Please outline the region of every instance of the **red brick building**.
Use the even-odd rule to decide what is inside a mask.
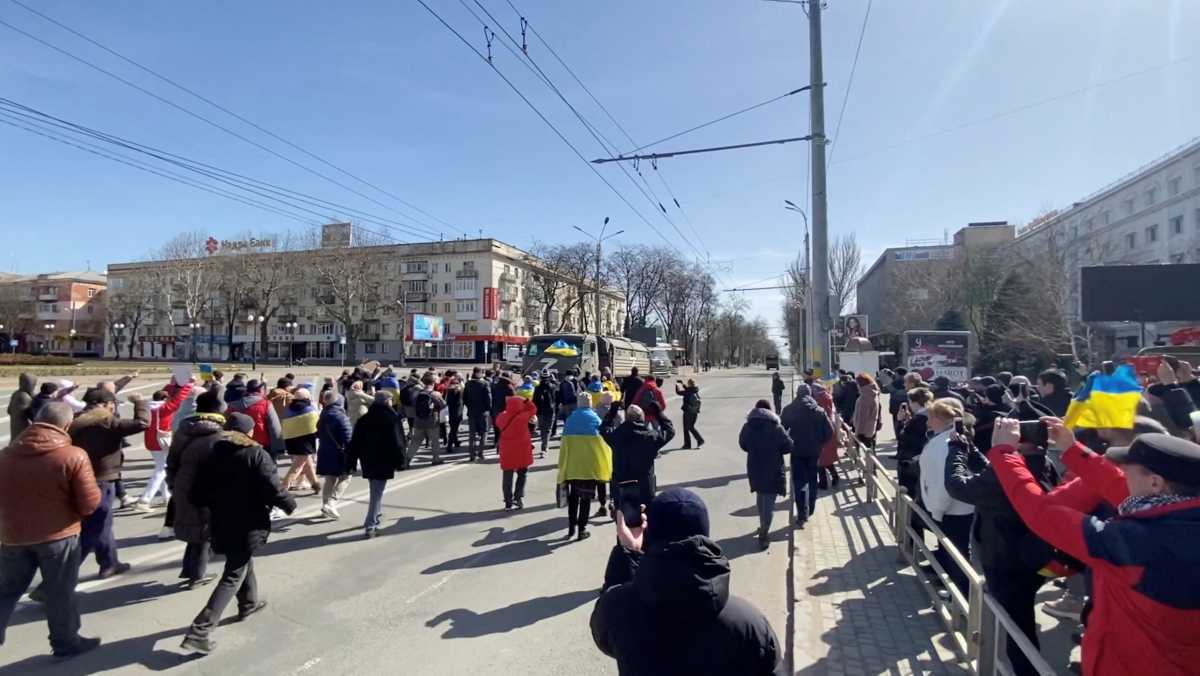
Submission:
[[[89,271],[70,271],[30,275],[0,274],[0,352],[22,352],[82,356],[101,356],[104,351],[103,341],[106,331],[104,297],[106,278],[105,274]]]

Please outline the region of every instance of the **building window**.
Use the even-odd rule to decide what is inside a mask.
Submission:
[[[451,293],[451,287],[450,283],[446,282],[448,283],[444,283],[444,293],[447,294]]]
[[[390,325],[386,323],[382,323],[380,327],[381,334],[384,335],[388,334],[390,329]]]
[[[1173,197],[1180,194],[1182,178],[1180,177],[1173,177],[1168,180],[1168,196]]]
[[[1138,348],[1138,336],[1131,336],[1125,338],[1126,344],[1126,348]]]
[[[428,261],[411,261],[406,263],[405,271],[408,273],[425,273],[428,269]]]
[[[447,302],[447,303],[444,304],[444,312],[448,314],[451,310],[451,304]]]
[[[1182,215],[1172,217],[1169,219],[1170,227],[1170,233],[1173,235],[1181,234],[1183,230],[1183,219]]]
[[[372,342],[364,343],[364,352],[367,354],[374,354],[376,351],[376,343]]]
[[[1136,246],[1136,233],[1128,233],[1125,237],[1126,241],[1126,245],[1128,249],[1134,249]]]
[[[1194,218],[1197,231],[1200,230],[1200,208],[1197,208],[1195,211]]]
[[[1194,182],[1196,186],[1200,186],[1200,163],[1193,168],[1194,178]]]
[[[1089,218],[1084,221],[1084,226],[1087,232],[1091,232],[1094,228],[1094,219]]]
[[[1126,216],[1133,215],[1135,206],[1133,198],[1126,198],[1123,205],[1124,207],[1124,212]]]
[[[1145,198],[1147,206],[1152,206],[1156,201],[1157,196],[1156,194],[1158,189],[1154,186],[1150,186],[1145,192]]]
[[[474,261],[463,261],[463,271],[471,270],[475,270]]]
[[[96,291],[97,290],[93,288],[89,288],[88,290],[87,288],[87,297],[92,299],[95,295]]]
[[[457,312],[463,313],[468,312],[476,312],[476,302],[473,300],[464,300],[462,301],[458,301],[456,305]]]
[[[425,280],[411,280],[407,282],[407,290],[410,292],[425,292],[427,288],[427,284]]]
[[[447,262],[444,266],[444,272],[448,272],[447,273],[451,272],[451,263]]]
[[[1146,228],[1146,234],[1147,242],[1150,243],[1156,242],[1158,238],[1157,224],[1150,226]]]

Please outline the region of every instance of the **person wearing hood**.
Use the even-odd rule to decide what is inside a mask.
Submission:
[[[31,424],[33,417],[33,407],[34,389],[38,382],[34,375],[26,373],[20,373],[18,379],[18,388],[10,397],[7,407],[7,413],[9,417],[10,429],[10,440],[14,440]]]
[[[837,411],[843,422],[848,425],[852,424],[853,415],[859,394],[857,382],[853,373],[843,371],[833,388],[832,394]]]
[[[783,409],[782,398],[786,388],[779,372],[775,371],[772,375],[771,390],[774,406],[773,410],[780,413]]]
[[[397,414],[394,408],[394,397],[386,392],[379,392],[369,411],[355,424],[347,455],[348,470],[352,473],[358,468],[362,477],[369,482],[369,505],[364,523],[365,537],[374,538],[381,523],[381,511],[382,497],[388,481],[394,478],[396,469],[403,467],[405,460],[405,446],[397,421]]]
[[[791,463],[794,498],[797,508],[796,525],[802,527],[815,511],[818,485],[818,465],[822,447],[835,434],[830,419],[813,398],[809,386],[801,382],[797,387],[796,396],[783,410],[780,417],[782,426],[787,430],[792,442]]]
[[[670,488],[659,495],[646,507],[641,524],[626,524],[620,511],[616,517],[618,543],[612,550],[606,567],[602,592],[593,609],[589,623],[593,639],[600,651],[616,660],[620,676],[658,676],[668,674],[698,674],[740,676],[784,676],[788,673],[784,649],[764,614],[746,600],[730,593],[731,566],[719,546],[710,539],[708,510],[697,494],[682,488]]]
[[[223,571],[206,604],[193,620],[182,643],[182,648],[193,653],[208,654],[216,648],[211,636],[228,604],[237,597],[237,621],[244,621],[267,606],[267,601],[259,594],[252,555],[267,542],[271,528],[270,512],[275,508],[290,514],[296,509],[295,500],[278,484],[275,461],[249,434],[255,425],[251,417],[238,413],[231,413],[225,431],[221,434],[210,455],[200,469],[190,493],[189,499],[211,514],[212,549],[226,556]]]
[[[243,413],[252,419],[254,426],[250,434],[253,440],[277,458],[286,450],[281,422],[274,406],[270,399],[263,396],[264,383],[257,379],[251,379],[245,384],[245,397],[228,402],[227,413]]]
[[[323,407],[317,423],[318,444],[316,474],[323,478],[322,495],[322,514],[331,519],[339,519],[338,503],[349,485],[351,478],[346,456],[353,429],[348,415],[342,403],[342,396],[332,387],[322,395]]]
[[[496,426],[499,436],[499,447],[498,452],[502,477],[502,492],[505,510],[522,509],[527,470],[533,463],[532,443],[529,424],[537,411],[536,405],[529,399],[512,394],[508,399],[504,409],[496,419]],[[515,475],[515,490],[513,484]]]
[[[968,445],[967,439],[952,433],[949,440],[944,482],[950,498],[972,505],[975,509],[970,548],[974,558],[979,561],[985,575],[988,591],[1008,613],[1035,647],[1039,646],[1034,602],[1038,591],[1048,578],[1043,574],[1056,564],[1051,548],[1025,525],[1005,495],[993,469],[981,451]],[[1044,490],[1051,490],[1057,482],[1057,476],[1046,457],[1046,448],[1022,441],[1018,446],[1025,465]],[[1009,637],[1007,653],[1014,672],[1020,676],[1033,675],[1039,673],[1024,655],[1015,641]],[[1031,410],[1022,412],[1022,419],[1038,420]],[[988,386],[1003,390],[1002,385]]]
[[[1175,676],[1195,673],[1200,653],[1200,546],[1200,444],[1154,432],[1137,436],[1129,446],[1109,448],[1102,457],[1076,442],[1071,430],[1056,418],[1044,418],[1052,445],[1065,450],[1062,459],[1076,477],[1047,494],[1019,454],[1019,421],[1004,418],[997,422],[988,458],[1010,502],[1027,526],[1050,545],[1079,560],[1091,571],[1093,606],[1082,641],[1083,673],[1093,676],[1140,674]],[[1116,515],[1106,519],[1092,515],[1103,504],[1116,505]]]
[[[1070,403],[1074,395],[1068,388],[1068,384],[1065,375],[1057,369],[1047,369],[1039,374],[1037,380],[1037,390],[1040,395],[1040,403],[1046,408],[1050,410],[1053,416],[1061,418],[1065,416]]]
[[[320,415],[311,400],[310,390],[297,387],[281,419],[282,434],[287,452],[291,461],[291,465],[281,482],[285,490],[291,490],[296,479],[300,478],[307,479],[314,495],[318,494],[321,489],[316,475],[313,459],[317,449],[317,425]]]
[[[920,476],[920,493],[924,507],[935,522],[959,552],[965,556],[969,549],[971,529],[975,510],[971,504],[956,499],[947,491],[946,472],[950,437],[956,434],[956,422],[962,415],[958,400],[943,398],[934,401],[927,409],[929,429],[933,434],[923,448],[918,461]],[[937,558],[956,586],[965,594],[969,591],[965,573],[939,548]]]
[[[791,454],[793,442],[766,400],[759,400],[749,413],[739,435],[739,446],[747,453],[746,468],[751,492],[756,494],[759,523],[757,537],[760,548],[766,550],[769,546],[769,535],[777,497],[786,494],[786,481],[783,457]]]
[[[42,577],[40,598],[44,604],[50,644],[55,657],[64,658],[92,650],[100,644],[99,638],[86,638],[79,635],[80,617],[75,595],[81,557],[80,537],[82,520],[95,511],[102,498],[87,453],[73,443],[67,432],[73,417],[71,409],[61,401],[43,405],[35,419],[0,455],[0,553],[0,644],[4,643],[6,631],[13,611],[39,569]]]
[[[246,397],[246,378],[244,373],[235,373],[232,379],[225,387],[222,395],[222,399],[227,406]]]
[[[116,417],[117,397],[107,389],[93,388],[83,398],[87,408],[73,420],[69,430],[73,444],[87,451],[102,496],[99,507],[83,521],[81,540],[81,559],[86,559],[94,550],[100,569],[100,577],[105,578],[124,573],[130,569],[130,565],[119,561],[117,542],[113,534],[113,502],[116,497],[116,482],[120,475],[123,459],[123,448],[126,437],[141,433],[149,426],[149,403],[139,395],[131,395],[128,399],[134,406],[134,416],[128,420]]]
[[[483,379],[481,367],[474,367],[470,378],[464,386],[464,404],[467,412],[469,461],[483,460],[484,454],[484,448],[486,444],[487,431],[492,401],[491,390],[487,382]]]
[[[706,443],[696,427],[697,422],[702,403],[698,387],[693,379],[689,378],[685,386],[681,381],[676,381],[675,390],[676,394],[682,397],[683,427],[683,434],[684,442],[680,450],[687,450],[692,448],[691,440],[694,435],[697,442],[696,449],[700,448]]]
[[[579,386],[577,378],[573,372],[567,372],[559,382],[557,400],[559,407],[559,417],[564,421],[570,417],[576,406],[579,398]]]
[[[540,455],[544,457],[547,452],[554,425],[557,402],[557,382],[549,372],[545,371],[535,387],[533,395],[533,401],[536,410],[538,430],[540,435]]]
[[[172,439],[167,460],[167,483],[175,497],[174,536],[186,544],[180,576],[189,588],[205,584],[216,578],[205,574],[210,557],[209,536],[209,512],[190,498],[201,466],[208,458],[219,439],[226,422],[225,416],[219,412],[222,403],[214,391],[205,391],[196,401],[196,414],[185,419]]]
[[[888,396],[888,407],[889,413],[893,421],[893,430],[894,438],[898,438],[902,425],[899,419],[899,413],[902,406],[907,400],[907,388],[905,384],[905,377],[908,372],[904,367],[900,367],[895,370],[894,378],[890,384]]]
[[[624,422],[617,422],[621,412],[618,405],[611,407],[601,428],[601,434],[612,453],[612,500],[617,505],[621,504],[624,492],[632,490],[638,492],[638,504],[648,504],[653,499],[656,486],[655,461],[661,449],[667,445],[675,435],[674,426],[668,418],[660,416],[660,425],[656,428],[647,424],[644,411],[637,405],[632,405],[624,411]]]
[[[870,374],[860,373],[854,376],[859,392],[853,412],[851,425],[859,441],[869,448],[874,448],[876,434],[881,425],[881,412],[879,402],[879,388],[875,380]]]
[[[587,397],[579,397],[577,406],[565,422],[560,450],[557,483],[566,489],[569,527],[567,537],[572,537],[578,528],[578,540],[590,537],[587,527],[591,501],[596,494],[600,483],[610,481],[612,477],[612,451],[600,434],[601,420],[591,408]]]

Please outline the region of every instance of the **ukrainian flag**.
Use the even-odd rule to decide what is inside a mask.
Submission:
[[[560,450],[557,483],[561,484],[569,480],[611,481],[612,472],[612,451],[599,433],[601,419],[592,409],[582,408],[574,411],[565,422]]]
[[[544,351],[547,354],[565,357],[575,357],[579,355],[579,351],[564,340],[560,339],[556,341]]]
[[[1070,403],[1064,422],[1069,428],[1105,428],[1132,429],[1137,408],[1143,394],[1132,364],[1121,364],[1110,376],[1097,371],[1090,374],[1084,386]]]

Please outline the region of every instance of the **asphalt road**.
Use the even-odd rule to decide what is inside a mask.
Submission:
[[[566,511],[554,507],[555,449],[530,470],[525,510],[508,514],[501,509],[500,472],[493,453],[482,465],[454,461],[432,468],[421,455],[414,470],[398,474],[385,495],[383,527],[377,539],[363,540],[366,482],[354,479],[339,522],[320,517],[318,497],[300,497],[297,514],[281,523],[255,562],[260,588],[270,607],[244,623],[223,624],[214,634],[218,650],[203,659],[183,654],[178,647],[188,623],[205,601],[211,588],[183,591],[176,585],[182,544],[155,540],[163,515],[121,510],[116,523],[122,559],[135,565],[132,573],[101,582],[94,559],[83,564],[80,594],[84,635],[100,636],[105,643],[94,652],[62,663],[50,659],[42,608],[26,600],[19,605],[0,653],[0,675],[134,673],[370,674],[375,673],[462,674],[615,674],[615,664],[594,647],[587,624],[614,538],[610,523],[593,519],[591,540],[566,541]],[[674,440],[658,463],[659,488],[680,484],[697,491],[708,503],[713,535],[733,562],[733,592],[749,599],[767,614],[782,644],[786,639],[788,545],[787,502],[779,502],[771,549],[760,553],[752,538],[757,519],[736,438],[744,416],[756,399],[770,396],[768,372],[740,370],[700,374],[704,406],[699,426],[708,441],[702,450],[678,451],[681,439]],[[139,493],[151,463],[144,449],[128,453],[126,478],[133,494]],[[679,421],[678,398],[670,399],[671,417]]]

